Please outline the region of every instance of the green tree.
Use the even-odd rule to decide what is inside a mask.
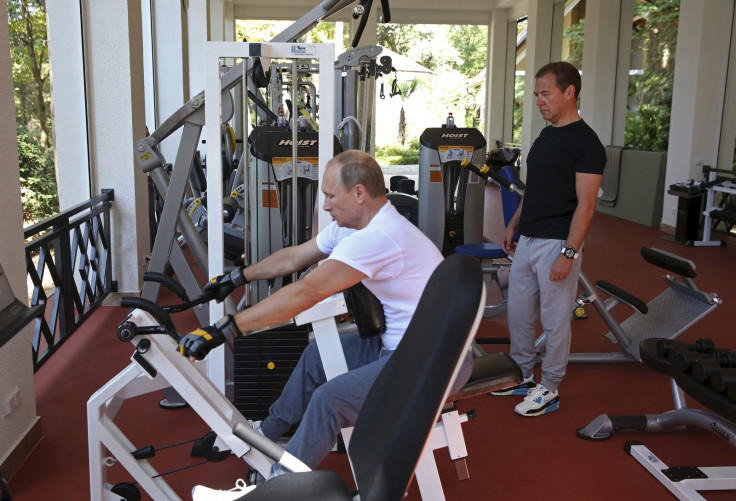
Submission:
[[[634,104],[628,109],[625,136],[625,146],[637,149],[647,149],[653,151],[666,151],[668,147],[670,115],[671,108],[680,6],[680,0],[650,0],[643,2],[635,2],[635,27],[632,39],[632,51],[642,51],[644,62],[643,74],[631,76],[629,82],[629,95]]]
[[[17,132],[23,221],[29,223],[39,221],[58,212],[59,208],[56,178],[54,172],[54,162],[52,153],[41,146],[37,131],[29,131],[19,126]]]
[[[55,166],[53,157],[51,125],[50,71],[49,67],[45,1],[41,0],[7,0],[7,4],[16,110],[16,119],[23,218],[26,223],[38,221],[57,212],[59,208]]]
[[[30,131],[39,130],[41,141],[47,149],[51,148],[50,75],[48,57],[45,2],[41,0],[7,0],[7,4],[15,94],[17,122]]]
[[[567,61],[572,64],[578,69],[582,67],[583,46],[585,23],[585,19],[581,19],[579,22],[566,29],[563,34],[563,38],[569,40],[570,52]]]
[[[404,102],[423,84],[420,78],[417,77],[409,81],[399,81],[396,79],[390,79],[390,84],[392,88],[397,87],[400,93],[401,105],[398,128],[398,140],[401,145],[404,146],[406,141],[406,119],[404,107]]]

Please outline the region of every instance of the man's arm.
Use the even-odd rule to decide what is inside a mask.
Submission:
[[[516,247],[516,243],[514,239],[519,223],[524,197],[522,196],[518,207],[508,224],[503,235],[501,243],[502,250],[508,254],[514,251]]]
[[[297,246],[292,246],[283,248],[254,264],[249,266],[243,270],[243,274],[247,281],[265,280],[282,277],[297,271],[303,270],[323,259],[328,256],[321,252],[316,243],[316,237],[310,240]]]
[[[284,287],[252,306],[236,314],[234,318],[239,330],[243,332],[278,324],[290,319],[333,294],[340,292],[360,282],[366,275],[344,263],[334,260],[327,260],[300,280]],[[250,266],[247,278],[251,281]]]
[[[580,247],[583,243],[592,219],[595,213],[598,190],[602,180],[602,175],[598,174],[580,173],[576,173],[576,192],[578,200],[578,204],[573,216],[565,246],[580,250]],[[565,258],[561,253],[553,265],[550,274],[550,280],[555,281],[564,280],[568,275],[572,265],[572,260]]]

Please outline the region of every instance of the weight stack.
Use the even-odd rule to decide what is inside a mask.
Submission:
[[[261,420],[267,417],[269,407],[279,396],[309,340],[308,326],[300,327],[290,326],[234,339],[234,399],[233,403],[243,416],[252,420]]]

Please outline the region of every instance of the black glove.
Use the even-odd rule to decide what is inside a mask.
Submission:
[[[177,350],[182,355],[200,360],[204,359],[211,350],[232,339],[242,334],[238,328],[232,315],[227,315],[211,326],[204,327],[197,329],[181,338],[178,345]]]
[[[212,279],[203,289],[203,294],[211,299],[215,299],[218,303],[223,301],[236,287],[247,284],[244,274],[244,267],[237,267],[228,274],[222,275]]]

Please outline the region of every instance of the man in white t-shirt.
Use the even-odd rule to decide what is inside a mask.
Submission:
[[[324,209],[332,216],[333,222],[311,240],[300,245],[283,249],[255,264],[215,279],[204,291],[214,291],[218,300],[222,300],[237,286],[253,281],[281,277],[324,261],[301,280],[288,285],[246,310],[225,317],[212,326],[199,329],[184,337],[179,346],[179,352],[190,357],[203,347],[208,350],[245,331],[277,324],[293,317],[331,295],[362,282],[383,304],[387,330],[379,337],[361,338],[357,332],[340,336],[349,371],[327,382],[316,346],[311,343],[305,350],[280,396],[269,409],[269,415],[261,424],[260,431],[274,442],[295,424],[300,422],[298,429],[286,445],[286,450],[312,468],[317,467],[335,444],[340,429],[354,424],[367,394],[378,374],[403,336],[430,275],[443,258],[436,246],[387,201],[382,170],[374,159],[361,151],[352,150],[341,153],[328,162],[323,178],[322,189],[325,195]],[[453,391],[467,382],[472,368],[472,358],[468,356]]]

